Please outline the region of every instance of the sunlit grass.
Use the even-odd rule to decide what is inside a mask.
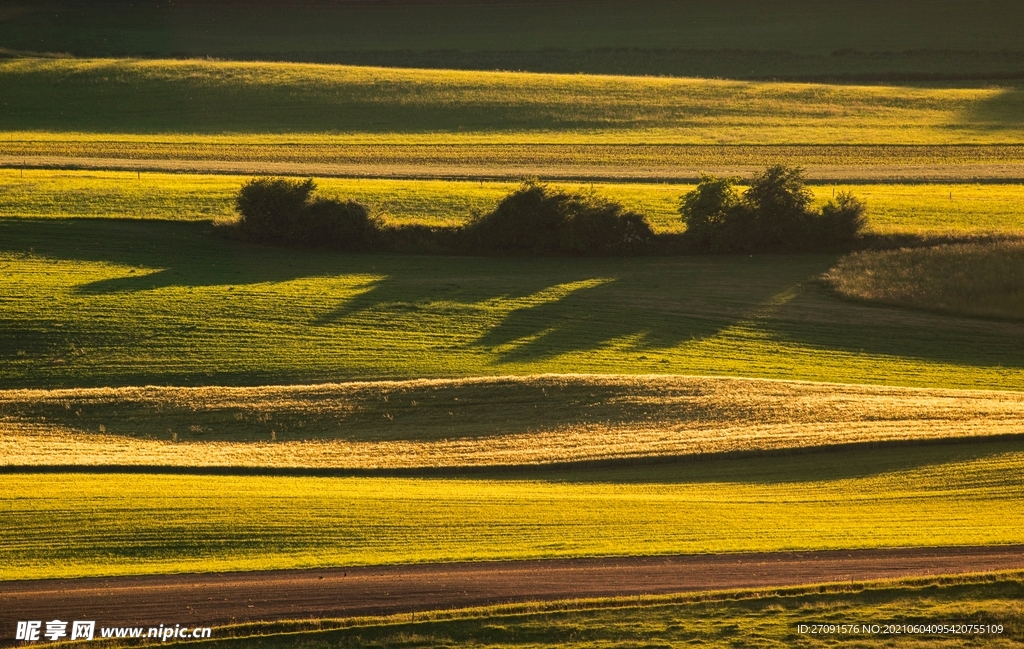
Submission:
[[[324,254],[247,245],[216,238],[203,223],[85,219],[1,219],[0,268],[5,283],[0,358],[2,387],[55,387],[163,384],[249,385],[370,379],[554,373],[726,375],[874,384],[1019,390],[1024,384],[1023,332],[1018,324],[978,321],[862,306],[840,300],[817,279],[837,261],[830,255],[569,259],[442,257]]]
[[[141,173],[106,171],[69,171],[0,169],[0,215],[32,218],[83,217],[182,220],[200,220],[234,218],[234,195],[249,176],[202,174]],[[838,192],[849,191],[865,200],[868,206],[868,230],[875,233],[952,234],[1024,232],[1024,184],[872,184],[811,186],[818,202],[828,201]],[[368,206],[390,223],[454,226],[466,223],[474,210],[487,213],[499,200],[517,187],[517,182],[316,178],[321,195],[351,197]],[[622,203],[626,208],[645,214],[659,232],[681,231],[683,226],[678,210],[680,197],[694,186],[662,183],[551,183],[573,191],[594,192]]]
[[[1019,433],[1024,423],[1024,397],[1020,393],[910,389],[754,380],[656,376],[549,376],[512,377],[240,388],[115,388],[0,391],[0,464],[67,466],[261,467],[331,469],[408,469],[477,466],[513,466],[722,453],[751,452],[885,442],[918,443],[952,438],[964,440]]]
[[[496,479],[321,478],[50,474],[0,475],[0,579],[15,579],[113,574],[266,569],[432,561],[513,559],[517,558],[1008,543],[1024,542],[1024,486],[1020,474],[1024,456],[1020,442],[908,448],[896,456],[885,450],[734,460]]]
[[[402,69],[298,64],[157,60],[14,59],[0,62],[0,99],[5,105],[5,129],[12,131],[72,131],[102,133],[368,133],[507,133],[522,142],[524,132],[543,139],[546,132],[588,133],[598,142],[604,134],[694,143],[820,144],[825,143],[902,144],[1009,143],[1022,141],[1019,92],[1009,88],[938,88],[749,82],[716,80]],[[74,111],[66,109],[73,97]]]

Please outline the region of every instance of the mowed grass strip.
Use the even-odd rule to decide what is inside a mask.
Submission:
[[[1024,243],[1017,241],[997,241],[989,243],[946,245],[928,248],[862,252],[845,257],[825,277],[840,295],[857,300],[984,317],[1024,319]]]
[[[837,262],[834,255],[731,256],[640,258],[493,258],[326,254],[247,245],[215,237],[208,223],[93,219],[0,219],[0,270],[5,284],[0,299],[0,388],[150,385],[247,385],[334,382],[345,380],[518,375],[549,373],[721,375],[847,383],[1013,390],[1024,388],[1024,331],[1020,323],[996,322],[872,307],[843,301],[818,278]]]
[[[28,218],[114,218],[174,220],[214,220],[235,218],[234,198],[239,189],[252,176],[208,174],[20,169],[0,169],[0,216]],[[868,204],[868,232],[882,234],[951,235],[1024,232],[1024,184],[900,184],[811,185],[818,205],[845,191],[852,192]],[[467,223],[475,210],[486,214],[504,197],[518,187],[518,182],[372,179],[317,177],[318,192],[324,195],[359,200],[388,223],[454,227]],[[657,231],[672,232],[685,229],[678,211],[680,199],[694,185],[657,183],[555,183],[551,185],[571,191],[596,192],[648,217]]]
[[[22,131],[139,134],[223,134],[232,133],[381,134],[506,133],[506,142],[522,142],[524,133],[545,141],[544,133],[579,133],[598,144],[606,134],[635,142],[797,144],[1021,144],[1024,140],[1020,117],[1024,112],[1024,95],[1015,87],[942,88],[747,82],[717,80],[403,69],[276,63],[110,59],[13,59],[0,62],[0,97],[5,131]]]
[[[1024,397],[1018,393],[887,388],[756,380],[652,376],[551,376],[514,377],[249,388],[119,388],[0,391],[0,465],[31,466],[102,465],[115,466],[399,469],[538,465],[616,459],[634,459],[742,451],[753,452],[886,442],[919,442],[1016,434],[1024,429]]]
[[[912,640],[922,640],[930,646],[960,647],[1019,642],[1022,636],[1019,624],[1023,615],[1024,582],[1019,572],[999,575],[934,578],[856,584],[688,595],[612,598],[541,604],[516,604],[454,611],[418,612],[413,620],[406,615],[374,619],[326,620],[219,628],[220,639],[202,642],[199,646],[217,648],[250,647],[263,648],[376,647],[471,646],[485,644],[489,647],[588,647],[629,643],[644,646],[699,644],[708,647],[734,647],[738,637],[746,647],[786,648],[796,645],[813,647],[858,646],[898,635],[880,632],[886,624],[899,628],[957,624],[986,625],[983,633],[910,633]],[[847,633],[810,633],[811,625],[845,625],[856,628]],[[241,636],[223,640],[224,633]]]
[[[1023,442],[979,444],[848,451],[799,456],[740,459],[607,470],[579,470],[520,479],[513,476],[467,479],[259,477],[123,474],[0,474],[0,579],[362,565],[412,562],[708,552],[796,550],[1007,543],[1024,543]]]

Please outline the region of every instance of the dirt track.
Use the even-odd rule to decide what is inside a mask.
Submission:
[[[549,180],[581,181],[697,182],[701,171],[721,176],[747,176],[764,168],[756,164],[727,166],[594,164],[554,165],[499,162],[485,163],[462,163],[457,161],[441,164],[429,161],[381,162],[376,163],[357,160],[329,163],[315,162],[155,159],[130,159],[126,158],[0,155],[0,168],[17,168],[144,171],[182,173],[305,175],[328,177],[399,178],[406,179],[487,179],[515,181],[532,175]],[[820,182],[933,182],[1024,182],[1020,165],[1014,162],[975,162],[977,163],[804,165],[810,180]]]
[[[98,626],[144,626],[166,624],[214,626],[233,622],[388,614],[512,602],[760,587],[1014,569],[1024,569],[1024,546],[973,547],[647,557],[408,565],[310,570],[0,582],[0,644],[11,644],[17,620],[95,620]]]

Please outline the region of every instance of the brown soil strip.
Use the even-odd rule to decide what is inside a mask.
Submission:
[[[169,625],[210,626],[259,621],[396,614],[517,602],[753,588],[1024,569],[1024,545],[981,547],[913,548],[779,553],[665,556],[408,565],[216,574],[189,574],[12,582],[0,582],[0,644],[10,643],[18,620],[95,620],[98,626],[146,626]]]
[[[701,172],[724,176],[748,176],[763,169],[763,165],[735,165],[724,167],[653,166],[617,164],[567,165],[466,164],[345,162],[339,163],[210,160],[138,159],[89,157],[31,156],[0,155],[0,167],[21,168],[85,170],[111,170],[252,175],[287,175],[331,177],[423,179],[471,179],[514,180],[535,176],[547,180],[629,182],[697,182]],[[1017,183],[1024,182],[1024,172],[1020,164],[1007,163],[898,164],[804,165],[811,182],[876,183],[934,183],[986,182]]]

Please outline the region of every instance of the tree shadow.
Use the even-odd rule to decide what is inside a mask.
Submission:
[[[1024,86],[1018,82],[1014,85],[1004,86],[1001,91],[983,100],[971,102],[961,114],[961,126],[966,126],[974,130],[993,131],[1019,131],[1024,125]]]
[[[701,483],[791,484],[865,478],[889,474],[922,470],[947,464],[980,461],[1009,453],[1024,454],[1024,436],[1009,438],[999,436],[990,438],[957,438],[933,440],[918,444],[903,442],[866,444],[853,447],[819,447],[807,449],[782,449],[777,452],[760,453],[736,456],[698,455],[658,462],[656,458],[648,462],[641,461],[632,466],[581,466],[570,469],[554,469],[540,468],[534,471],[510,471],[488,475],[485,479],[504,479],[513,480],[532,479],[566,483],[605,483],[674,484]]]
[[[776,340],[824,349],[858,353],[867,353],[971,367],[1024,368],[1024,322],[989,320],[927,312],[885,305],[872,305],[843,300],[821,282],[812,282],[802,287],[794,298],[755,323],[758,328],[768,333]]]
[[[367,265],[363,256],[342,255],[254,245],[231,240],[218,236],[210,222],[196,222],[90,218],[38,219],[0,218],[0,252],[36,256],[56,260],[104,263],[126,267],[122,276],[90,281],[76,285],[72,291],[82,294],[130,293],[172,287],[226,286],[288,281],[304,277],[363,273]]]
[[[563,367],[572,369],[572,355],[614,349],[623,353],[615,372],[632,372],[631,362],[645,362],[649,372],[661,353],[665,362],[679,345],[716,336],[735,325],[750,326],[780,341],[822,349],[876,354],[972,367],[1024,368],[1024,323],[986,321],[844,302],[814,280],[836,261],[833,255],[692,256],[620,258],[491,258],[321,253],[250,245],[214,236],[208,223],[98,219],[7,219],[0,219],[0,251],[15,255],[30,254],[50,259],[100,262],[125,266],[115,276],[73,284],[71,290],[82,295],[143,292],[167,287],[240,286],[308,278],[349,276],[355,283],[345,296],[299,316],[281,312],[303,330],[350,323],[383,332],[400,328],[423,333],[435,342],[416,352],[422,355],[471,353],[486,358],[497,371],[516,371],[516,365],[567,357]],[[95,378],[117,383],[162,382],[241,384],[337,378],[337,373],[301,365],[269,371],[224,367],[211,374],[178,376],[156,367],[132,370],[122,376]],[[26,322],[5,321],[5,335],[15,332],[44,358],[47,345],[67,345],[69,329],[33,332]],[[133,345],[135,332],[89,327],[75,333],[95,348]],[[12,354],[26,347],[14,340],[2,347]],[[794,298],[776,305],[777,296],[793,292]],[[8,378],[5,385],[21,384],[26,378]],[[202,328],[201,320],[181,323]],[[48,374],[56,382],[59,368]]]
[[[336,323],[363,311],[389,311],[397,316],[417,310],[456,314],[461,311],[483,309],[492,315],[495,323],[469,343],[469,348],[491,352],[497,357],[497,365],[543,361],[566,354],[592,351],[614,344],[633,351],[667,349],[687,341],[709,337],[755,313],[774,296],[823,272],[834,259],[824,256],[795,258],[715,256],[648,258],[501,258],[439,258],[434,277],[390,273],[367,290],[318,320],[316,324]]]

